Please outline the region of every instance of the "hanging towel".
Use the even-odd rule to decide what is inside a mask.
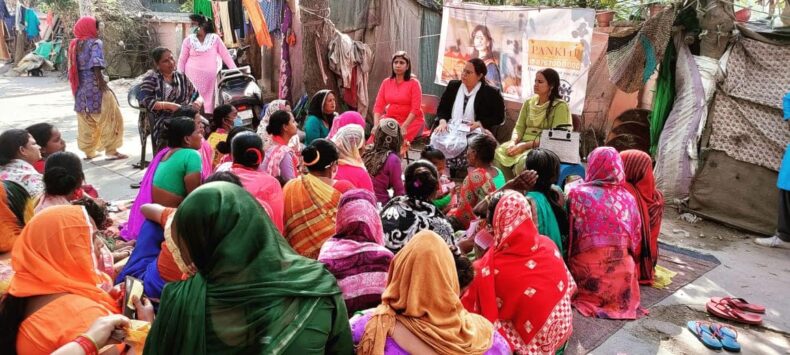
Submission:
[[[36,13],[33,9],[27,9],[25,13],[25,17],[26,29],[27,38],[31,40],[39,36],[40,32],[39,25],[40,27],[40,21]]]
[[[280,29],[282,25],[284,0],[260,0],[259,2],[261,6],[270,34]]]
[[[11,58],[11,54],[8,50],[5,39],[6,37],[6,29],[5,31],[6,26],[5,26],[4,22],[0,21],[0,60],[7,60]]]
[[[212,14],[213,12],[212,18],[215,24],[216,32],[219,36],[224,38],[224,33],[227,33],[223,28],[220,12],[220,7],[218,2],[211,1],[210,5],[212,8]]]
[[[227,47],[231,47],[235,44],[232,25],[231,24],[229,8],[229,2],[215,2],[219,4],[220,12],[221,22],[223,30],[223,41]]]
[[[193,13],[202,15],[208,18],[213,18],[213,11],[211,3],[209,0],[194,0]]]
[[[256,38],[259,45],[271,48],[273,45],[271,38],[269,34],[269,30],[261,8],[260,3],[256,0],[243,0],[243,4],[248,14],[254,29]]]
[[[230,17],[231,22],[232,30],[236,42],[241,42],[243,38],[246,38],[245,27],[245,20],[244,9],[242,5],[242,0],[228,0]]]

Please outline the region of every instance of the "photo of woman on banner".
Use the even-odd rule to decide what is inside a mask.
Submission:
[[[503,41],[505,44],[504,50],[500,57],[501,76],[502,80],[501,91],[505,94],[511,95],[520,98],[521,94],[522,67],[518,56],[520,55],[523,49],[521,41],[514,38],[508,38]]]
[[[486,78],[491,85],[501,90],[502,88],[502,82],[499,67],[499,54],[493,51],[493,39],[487,26],[483,25],[477,25],[471,33],[471,37],[473,49],[471,53],[471,58],[479,58],[483,60],[486,65],[487,73]]]

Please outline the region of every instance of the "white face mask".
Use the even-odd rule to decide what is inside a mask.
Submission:
[[[192,34],[197,34],[199,29],[198,26],[193,26],[189,28],[191,29],[190,30],[189,33]]]

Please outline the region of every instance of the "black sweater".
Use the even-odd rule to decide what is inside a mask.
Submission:
[[[503,98],[498,89],[483,83],[475,97],[474,104],[475,121],[480,122],[484,129],[490,130],[503,123],[505,118],[505,107]],[[440,119],[444,119],[449,123],[452,115],[452,111],[456,96],[462,84],[461,80],[452,80],[448,84],[441,98],[437,110],[436,121],[437,125]]]

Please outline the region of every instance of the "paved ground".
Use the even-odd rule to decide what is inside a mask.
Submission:
[[[761,248],[751,242],[752,236],[705,221],[691,224],[678,220],[675,212],[668,208],[665,217],[661,240],[668,243],[712,254],[721,260],[722,265],[680,290],[651,309],[651,315],[628,324],[592,353],[599,354],[700,354],[713,353],[705,348],[684,328],[687,320],[708,319],[704,309],[704,304],[709,297],[732,294],[766,305],[768,309],[763,327],[738,326],[744,354],[790,354],[790,299],[787,295],[790,283],[790,251]],[[6,77],[1,74],[8,69],[0,65],[0,130],[11,128],[23,128],[32,123],[47,121],[59,127],[67,141],[69,150],[81,155],[76,146],[76,119],[72,110],[73,100],[66,82],[52,76],[42,78]],[[136,191],[129,188],[129,184],[140,180],[142,172],[131,167],[131,163],[139,161],[140,143],[137,134],[137,112],[126,104],[126,86],[113,83],[113,87],[120,100],[125,119],[125,140],[121,151],[132,157],[127,161],[105,161],[100,158],[84,165],[88,181],[98,187],[102,196],[109,200],[134,198]]]
[[[1,74],[7,69],[0,65],[0,130],[11,128],[24,128],[31,124],[46,121],[58,127],[67,143],[67,149],[83,157],[76,144],[77,130],[76,116],[73,110],[73,98],[67,82],[61,79],[55,74],[45,77],[9,77]],[[142,176],[142,172],[130,166],[139,160],[141,146],[137,132],[137,111],[129,107],[126,99],[127,85],[119,85],[115,82],[110,85],[118,97],[124,117],[124,144],[120,151],[130,156],[130,159],[118,161],[107,161],[101,156],[93,161],[84,163],[86,180],[100,189],[100,194],[108,200],[133,199],[136,195],[136,191],[129,188],[130,183],[138,181]],[[150,160],[150,140],[147,159]]]

